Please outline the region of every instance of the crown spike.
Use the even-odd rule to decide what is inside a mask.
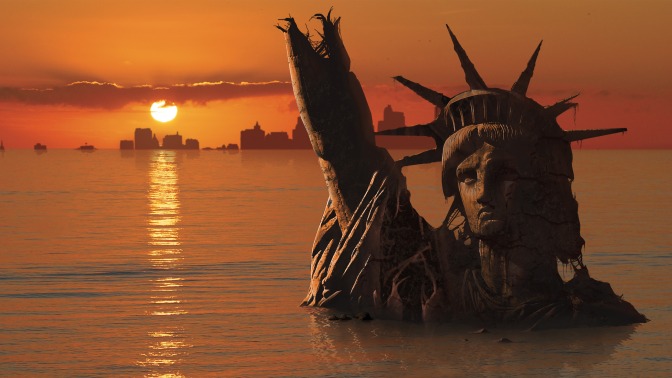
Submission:
[[[565,131],[564,139],[569,142],[579,141],[592,138],[613,134],[621,132],[623,133],[627,131],[627,128],[614,128],[610,129],[599,129],[577,130],[571,130]]]
[[[457,54],[465,74],[466,81],[472,90],[477,89],[488,89],[485,83],[478,73],[475,67],[460,44],[456,37],[448,25],[446,24],[448,30],[456,53]]]
[[[420,84],[407,79],[402,76],[394,76],[393,79],[405,86],[424,99],[436,106],[443,108],[450,100],[450,98],[442,94],[431,89],[425,87]]]
[[[579,105],[574,102],[569,101],[575,98],[580,94],[576,94],[560,101],[550,106],[548,106],[543,110],[546,114],[554,118],[558,116],[569,109],[574,108]]]
[[[411,126],[406,126],[393,129],[378,131],[374,133],[377,135],[404,136],[423,136],[432,138],[436,142],[437,148],[442,147],[445,141],[453,132],[448,130],[442,123],[445,122],[440,118],[444,117],[439,117],[432,122],[427,124],[422,124]]]
[[[530,81],[533,75],[538,55],[543,42],[543,39],[538,45],[527,64],[526,69],[521,73],[519,78],[513,85],[510,91],[524,96],[525,96],[529,86]]]
[[[402,167],[414,165],[426,164],[438,162],[441,162],[442,158],[442,149],[434,149],[422,152],[415,155],[407,156],[397,161],[396,162],[398,166]]]
[[[433,137],[435,134],[431,128],[432,124],[424,124],[411,126],[407,126],[391,129],[379,131],[375,132],[376,135],[383,135],[406,136],[426,136]]]

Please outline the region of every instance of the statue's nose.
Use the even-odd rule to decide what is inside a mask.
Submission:
[[[476,198],[477,202],[484,205],[491,205],[491,191],[488,182],[480,178],[479,178],[476,184],[476,188],[477,193]]]
[[[477,177],[476,188],[477,194],[476,199],[478,203],[492,205],[492,192],[494,183],[490,176],[487,172],[478,172]]]

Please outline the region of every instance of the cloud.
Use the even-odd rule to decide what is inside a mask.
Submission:
[[[253,83],[245,82],[236,83],[228,82],[204,82],[185,84],[178,84],[167,86],[157,86],[143,85],[128,87],[121,86],[113,83],[90,81],[78,81],[67,85],[46,89],[28,89],[22,88],[0,87],[0,102],[16,102],[32,105],[64,105],[85,108],[118,109],[133,103],[148,103],[163,99],[179,104],[190,102],[200,104],[205,104],[212,101],[220,101],[239,98],[292,94],[291,83],[278,81]]]

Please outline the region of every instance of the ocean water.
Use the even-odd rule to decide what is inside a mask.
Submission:
[[[91,153],[54,149],[40,155],[31,150],[10,150],[0,153],[0,376],[141,377],[266,376],[464,376],[468,375],[619,376],[669,376],[672,371],[672,229],[669,218],[672,213],[672,151],[575,151],[575,190],[579,202],[583,236],[587,241],[584,260],[595,278],[606,281],[652,321],[637,326],[528,332],[494,329],[489,334],[473,334],[474,329],[454,324],[419,324],[377,320],[337,322],[327,320],[330,311],[298,307],[308,287],[311,244],[328,195],[312,151],[134,151],[101,150]],[[441,221],[447,209],[439,187],[439,164],[406,171],[414,205],[434,225]],[[496,343],[503,336],[514,343]]]

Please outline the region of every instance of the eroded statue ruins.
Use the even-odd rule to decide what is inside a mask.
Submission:
[[[397,75],[395,79],[441,110],[434,122],[385,132],[389,134],[430,136],[437,142],[437,148],[395,162],[384,148],[376,147],[371,114],[361,87],[350,67],[350,60],[340,36],[338,18],[316,14],[323,26],[322,41],[314,42],[299,30],[292,17],[279,27],[285,34],[290,72],[297,104],[326,180],[329,198],[313,245],[310,288],[303,305],[333,308],[354,313],[366,311],[379,317],[415,321],[457,321],[521,325],[533,328],[633,324],[647,319],[612,290],[609,284],[592,279],[583,263],[578,206],[571,189],[573,177],[571,142],[626,130],[619,129],[563,131],[555,117],[577,105],[570,98],[546,107],[525,96],[541,45],[534,52],[528,64],[510,90],[487,87],[452,31],[448,31],[470,89],[451,98]],[[437,229],[426,222],[412,207],[402,168],[407,165],[441,162],[443,194],[453,202],[444,221]],[[573,278],[565,283],[558,272],[558,261],[573,268]]]

